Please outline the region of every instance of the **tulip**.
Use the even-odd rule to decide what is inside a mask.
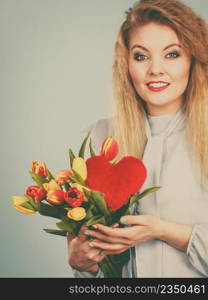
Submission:
[[[61,190],[49,190],[47,194],[47,201],[52,204],[59,205],[63,204],[64,200],[64,192]]]
[[[72,165],[72,169],[78,173],[82,178],[84,180],[86,180],[87,176],[87,169],[86,164],[84,159],[80,157],[75,157],[77,158],[74,158]]]
[[[33,198],[36,203],[40,203],[45,197],[46,196],[46,192],[44,188],[37,186],[30,186],[26,189],[25,193],[29,196]]]
[[[74,175],[73,174],[71,171],[67,170],[61,170],[63,171],[59,171],[55,176],[55,181],[60,185],[64,185],[65,182],[70,183],[71,181],[69,177],[70,176]]]
[[[32,172],[39,176],[43,177],[47,177],[48,174],[46,164],[43,162],[38,162],[33,160],[32,163]]]
[[[82,207],[76,207],[74,208],[69,210],[67,214],[67,217],[71,219],[76,221],[80,221],[86,217],[86,212],[84,208]]]
[[[28,202],[28,199],[26,197],[16,196],[12,196],[11,199],[13,200],[13,204],[12,207],[18,211],[25,214],[30,215],[35,214],[36,211],[32,209],[32,206],[31,209],[26,208],[22,206],[21,205]]]
[[[83,200],[87,202],[88,201],[87,198],[84,193],[84,189],[88,190],[89,191],[91,190],[86,187],[81,185],[82,184],[76,183],[74,183],[70,186],[75,187],[76,187],[79,191],[83,193],[84,200],[83,198]]]
[[[104,156],[108,161],[110,161],[114,159],[118,153],[118,145],[117,141],[110,136],[111,137],[107,137],[102,144],[100,155]]]
[[[64,198],[67,203],[72,207],[77,207],[81,206],[82,203],[84,199],[84,195],[83,192],[82,192],[78,189],[75,187],[70,188],[67,192],[64,192]]]
[[[61,188],[58,184],[54,179],[51,179],[49,183],[44,183],[43,186],[46,191],[55,190],[61,190]]]

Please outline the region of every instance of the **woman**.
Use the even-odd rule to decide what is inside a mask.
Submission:
[[[92,137],[98,150],[104,138],[109,135],[113,135],[119,143],[120,155],[133,155],[142,159],[147,168],[148,176],[143,188],[158,185],[163,186],[160,190],[150,196],[144,197],[134,209],[133,215],[122,217],[120,222],[128,226],[122,228],[110,228],[97,223],[95,232],[84,227],[77,238],[68,237],[69,263],[74,271],[75,277],[103,277],[98,264],[106,255],[121,253],[130,248],[131,255],[129,263],[123,267],[123,277],[208,277],[208,223],[207,219],[208,205],[207,177],[208,173],[208,58],[208,31],[206,23],[188,7],[177,0],[141,0],[128,11],[125,22],[121,26],[116,45],[113,77],[116,114],[113,120],[99,120],[92,129]],[[94,238],[89,243],[88,237]]]

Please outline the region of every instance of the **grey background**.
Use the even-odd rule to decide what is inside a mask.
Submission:
[[[45,233],[41,228],[55,228],[56,220],[38,215],[28,216],[11,209],[11,195],[23,195],[25,188],[34,183],[28,173],[32,160],[45,161],[52,173],[69,168],[68,150],[69,146],[77,152],[82,138],[81,131],[95,121],[112,115],[111,74],[114,44],[118,29],[124,18],[124,12],[135,2],[130,0],[75,0],[0,0],[0,33],[1,39],[0,54],[0,95],[1,103],[0,116],[1,140],[0,155],[1,159],[0,240],[0,277],[72,277],[71,270],[67,263],[67,250],[65,238]],[[185,2],[196,10],[202,17],[207,18],[208,12],[208,2],[204,0],[186,0]]]

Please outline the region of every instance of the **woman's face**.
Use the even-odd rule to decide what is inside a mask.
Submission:
[[[157,115],[173,113],[179,110],[183,102],[183,95],[188,83],[191,62],[191,58],[182,47],[176,34],[170,27],[151,22],[135,29],[131,34],[129,40],[129,72],[136,90],[142,99],[146,102],[148,111],[150,115]]]

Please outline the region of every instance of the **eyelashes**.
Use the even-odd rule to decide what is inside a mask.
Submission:
[[[133,54],[133,58],[138,61],[143,61],[148,59],[149,58],[148,56],[141,53],[137,53],[137,52]],[[177,51],[173,51],[165,55],[166,58],[171,59],[173,58],[174,59],[179,57],[180,55],[181,54]]]

